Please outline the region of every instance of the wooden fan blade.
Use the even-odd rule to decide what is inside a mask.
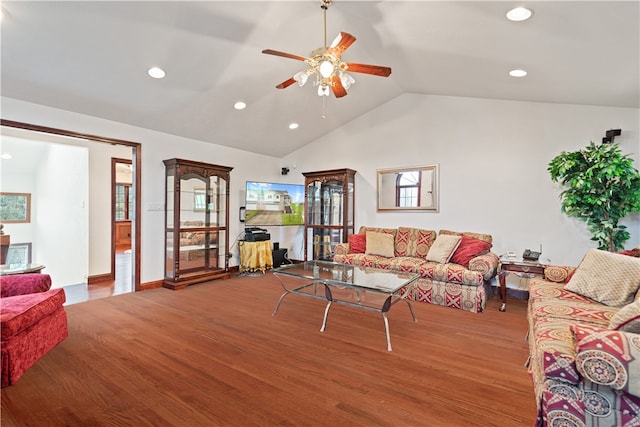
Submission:
[[[270,49],[266,49],[262,51],[262,53],[267,54],[288,58],[301,61],[306,61],[308,58],[302,56],[290,54],[285,52],[278,51]]]
[[[292,77],[287,80],[277,85],[276,88],[280,89],[284,89],[290,86],[295,83],[296,83],[296,80]]]
[[[346,63],[347,69],[344,71],[368,74],[384,77],[388,77],[391,73],[391,68],[389,67],[374,65],[363,64],[353,63]]]
[[[346,89],[344,88],[340,79],[337,75],[334,74],[331,79],[331,86],[333,93],[336,98],[340,98],[346,96],[347,94]]]
[[[340,58],[343,53],[356,41],[356,38],[352,35],[345,32],[340,32],[338,36],[334,40],[331,45],[327,50],[327,53],[332,55],[336,57],[336,58]]]

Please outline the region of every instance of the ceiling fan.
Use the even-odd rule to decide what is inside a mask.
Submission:
[[[308,69],[298,72],[292,77],[277,85],[277,89],[284,89],[297,82],[302,87],[310,76],[315,76],[315,84],[318,88],[318,96],[329,96],[330,90],[337,99],[346,96],[346,91],[356,80],[346,71],[387,77],[391,74],[391,67],[347,62],[342,62],[341,55],[357,40],[354,36],[345,32],[340,32],[331,45],[327,47],[326,28],[326,12],[333,0],[320,0],[324,18],[324,46],[312,51],[310,57],[306,57],[269,49],[264,49],[262,53],[303,61],[309,65]]]

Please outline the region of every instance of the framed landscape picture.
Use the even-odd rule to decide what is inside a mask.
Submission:
[[[16,193],[2,192],[0,195],[0,222],[5,223],[29,223],[30,221],[31,193]]]

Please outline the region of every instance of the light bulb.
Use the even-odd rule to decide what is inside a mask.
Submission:
[[[340,77],[340,78],[342,85],[345,89],[349,89],[352,84],[355,83],[355,79],[350,75],[347,73],[342,73]]]
[[[332,63],[326,60],[325,60],[320,63],[319,70],[320,74],[325,78],[327,78],[331,76],[334,70],[334,67]]]
[[[299,86],[305,86],[303,85],[307,82],[308,76],[308,74],[304,71],[300,71],[294,75],[294,79],[297,83],[298,81]]]

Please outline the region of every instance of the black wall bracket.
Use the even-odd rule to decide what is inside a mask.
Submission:
[[[603,136],[602,142],[603,144],[608,143],[613,143],[614,141],[615,136],[620,136],[621,134],[621,129],[611,129],[606,131],[605,136],[604,138]]]

